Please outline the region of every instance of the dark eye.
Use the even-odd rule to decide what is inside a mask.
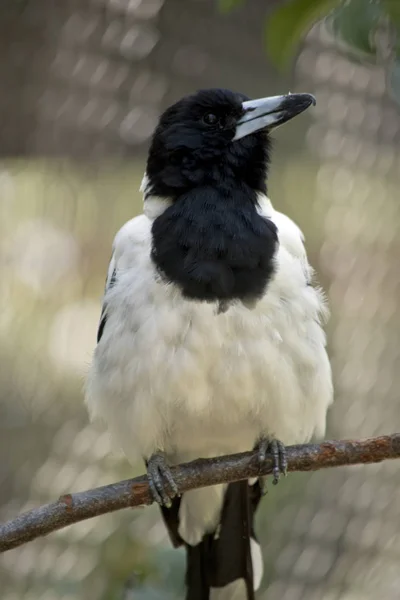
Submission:
[[[210,113],[206,113],[203,118],[203,121],[208,125],[215,125],[218,123],[219,119],[216,114]]]

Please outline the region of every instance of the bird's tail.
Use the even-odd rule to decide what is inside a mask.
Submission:
[[[255,512],[261,496],[261,490],[258,482],[250,486],[247,481],[230,484],[227,489],[219,527],[216,533],[206,535],[197,546],[187,546],[187,572],[186,576],[187,592],[186,600],[255,600],[254,592],[259,586],[261,581],[263,566],[260,547],[255,537],[253,524]]]

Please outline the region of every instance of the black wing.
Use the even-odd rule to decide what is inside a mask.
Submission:
[[[116,284],[117,276],[116,268],[113,264],[114,260],[112,256],[108,273],[106,280],[105,289],[105,293]],[[97,343],[99,343],[103,334],[104,330],[107,320],[107,305],[104,300],[101,314],[100,321],[97,333]]]

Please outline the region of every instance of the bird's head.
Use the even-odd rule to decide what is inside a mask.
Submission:
[[[251,100],[241,94],[221,89],[208,89],[184,98],[165,111],[156,129],[151,143],[143,186],[147,216],[153,217],[151,257],[162,278],[178,287],[185,298],[218,303],[222,311],[233,301],[242,301],[249,306],[261,298],[276,269],[275,255],[278,245],[277,225],[266,215],[260,214],[260,197],[266,193],[266,180],[270,146],[269,132],[303,111],[315,101],[310,94],[294,94]]]
[[[269,132],[302,112],[316,101],[310,94],[291,94],[250,100],[242,94],[222,89],[206,89],[185,97],[166,110],[161,117],[153,136],[149,152],[147,167],[147,194],[164,197],[175,198],[199,186],[217,186],[247,185],[253,190],[265,192],[265,182],[269,157]]]

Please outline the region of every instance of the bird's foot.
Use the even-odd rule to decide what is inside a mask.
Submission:
[[[160,451],[152,455],[147,462],[147,473],[150,489],[154,499],[160,506],[164,506],[170,508],[172,504],[172,499],[179,493],[178,488],[173,478],[171,470],[167,463],[165,453]],[[166,490],[165,482],[169,485]]]
[[[273,483],[274,485],[278,484],[281,473],[285,476],[287,475],[287,464],[286,449],[283,443],[275,439],[261,438],[256,447],[260,463],[261,465],[265,462],[267,453],[271,453],[273,460]],[[264,495],[267,491],[267,477],[263,476],[259,478],[261,489]]]

